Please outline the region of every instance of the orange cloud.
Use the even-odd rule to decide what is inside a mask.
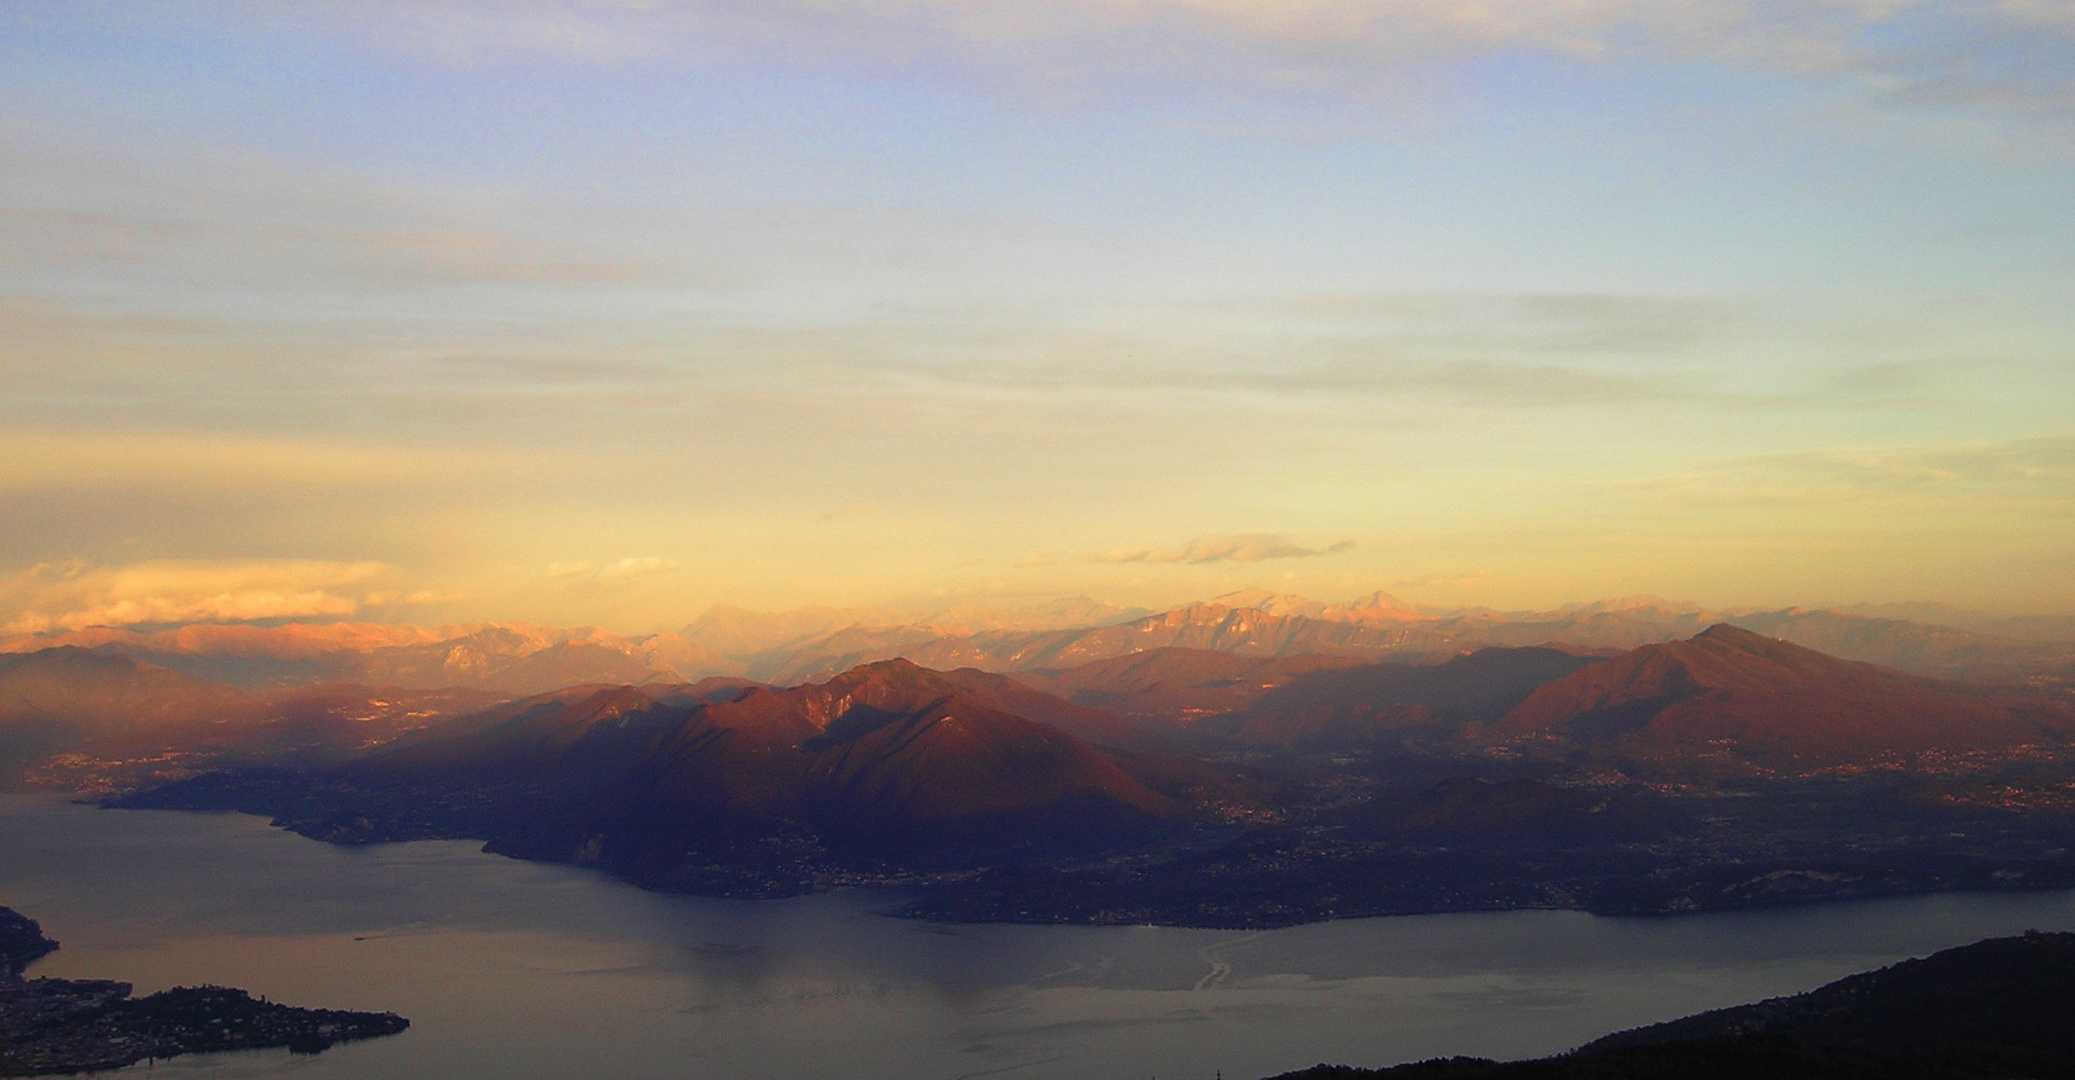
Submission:
[[[677,561],[656,556],[641,557],[624,557],[615,562],[599,565],[587,560],[550,563],[546,571],[548,578],[579,584],[612,585],[666,573],[678,569]]]
[[[1254,562],[1275,559],[1316,557],[1350,550],[1354,545],[1352,541],[1342,541],[1323,548],[1309,548],[1298,545],[1278,534],[1206,535],[1169,551],[1145,548],[1117,549],[1093,557],[1093,561],[1101,563],[1165,563],[1198,564],[1222,562]]]
[[[306,560],[160,560],[113,567],[96,567],[77,561],[39,564],[0,585],[0,615],[8,632],[23,633],[134,625],[350,616],[381,594],[360,596],[358,587],[394,573],[394,568],[379,562],[345,562]]]

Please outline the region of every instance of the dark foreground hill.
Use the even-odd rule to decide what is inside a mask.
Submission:
[[[1322,1065],[1275,1080],[1623,1080],[1629,1078],[1716,1080],[1875,1080],[1994,1080],[2075,1077],[2075,933],[2034,933],[2019,937],[1992,939],[1847,978],[1806,993],[1698,1015],[1613,1035],[1554,1058],[1505,1063],[1460,1057],[1374,1070]]]
[[[0,980],[16,974],[28,964],[57,949],[59,944],[45,936],[37,922],[5,907],[0,907]]]
[[[1588,1053],[1620,1048],[1743,1035],[1777,1035],[1803,1045],[1860,1048],[1957,1046],[2015,1046],[2075,1056],[2075,933],[2034,933],[2018,937],[1991,939],[1843,979],[1807,993],[1721,1010],[1608,1036],[1581,1049]]]

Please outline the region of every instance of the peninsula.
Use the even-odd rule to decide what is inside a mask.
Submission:
[[[394,1014],[291,1007],[251,996],[244,990],[217,986],[178,987],[135,999],[130,984],[111,980],[23,979],[16,945],[33,940],[31,950],[39,957],[56,948],[35,922],[0,906],[0,950],[10,961],[0,967],[0,1076],[33,1076],[109,1070],[183,1054],[284,1047],[295,1053],[318,1053],[339,1042],[396,1034],[408,1029],[409,1021]]]

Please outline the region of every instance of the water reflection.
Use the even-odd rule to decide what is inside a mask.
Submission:
[[[399,1010],[415,1021],[409,1034],[301,1059],[275,1053],[180,1059],[160,1071],[203,1077],[853,1077],[857,1078],[1259,1076],[1330,1059],[1378,1064],[1441,1054],[1526,1055],[1557,1051],[1610,1030],[1802,988],[1900,957],[2028,927],[2075,929],[2069,894],[1941,897],[1669,920],[1607,920],[1570,913],[1530,912],[1348,921],[1263,933],[1161,929],[926,925],[881,917],[901,896],[861,891],[775,902],[712,901],[647,894],[585,871],[503,860],[457,842],[336,848],[279,832],[247,816],[104,811],[15,795],[0,798],[0,902],[37,916],[64,945],[37,973],[130,978],[142,991],[209,980],[296,1003]]]

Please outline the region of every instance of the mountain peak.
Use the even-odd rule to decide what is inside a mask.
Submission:
[[[1221,595],[1193,607],[1206,608],[1251,609],[1282,617],[1300,617],[1336,622],[1361,623],[1406,621],[1425,617],[1415,607],[1381,590],[1345,602],[1327,603],[1292,594],[1279,594],[1261,589],[1248,589]]]
[[[2063,741],[2075,724],[2075,710],[2037,698],[1948,686],[1864,663],[1848,661],[1734,626],[1719,623],[1687,640],[1647,646],[1587,667],[1540,687],[1499,722],[1497,730],[1510,736],[1548,738],[1610,756],[1624,767],[1677,771],[1699,768],[1799,774],[1810,769],[1920,753],[1997,752],[2044,741]]]
[[[1765,647],[1783,644],[1780,640],[1725,622],[1716,622],[1689,640],[1697,642],[1705,641],[1716,644],[1725,645],[1745,651],[1752,651],[1757,647]]]

